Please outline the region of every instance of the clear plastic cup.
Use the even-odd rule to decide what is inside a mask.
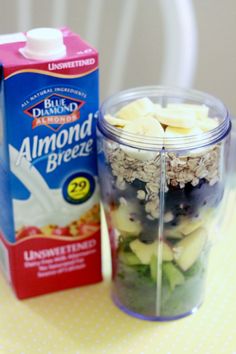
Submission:
[[[229,137],[231,126],[229,115],[224,105],[217,99],[207,94],[196,91],[164,87],[142,87],[121,92],[107,99],[101,106],[97,129],[98,145],[98,164],[102,197],[109,233],[112,257],[113,280],[112,295],[115,304],[126,313],[146,320],[174,320],[193,313],[203,303],[209,250],[217,235],[215,231],[225,194]],[[109,124],[103,117],[107,114],[114,115],[120,108],[132,101],[147,96],[154,102],[162,105],[182,103],[204,105],[209,108],[209,117],[218,119],[219,125],[210,131],[195,135],[182,137],[156,138],[128,133]]]

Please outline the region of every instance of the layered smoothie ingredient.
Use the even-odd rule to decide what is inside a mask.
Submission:
[[[103,142],[98,161],[103,170],[104,182],[109,187],[102,188],[103,198],[110,227],[110,237],[112,238],[113,252],[116,256],[114,278],[114,282],[116,301],[130,311],[148,316],[171,317],[185,314],[202,303],[205,273],[209,247],[211,242],[209,237],[217,208],[223,196],[222,175],[222,147],[221,143],[187,151],[178,151],[174,149],[177,142],[189,137],[195,142],[201,134],[214,130],[219,124],[218,118],[212,117],[207,106],[194,104],[170,103],[164,106],[145,97],[129,103],[116,112],[105,116],[106,123],[120,130],[121,139],[133,134],[139,143],[138,148],[108,140]],[[159,150],[147,150],[142,145],[142,137],[156,138],[161,146]]]

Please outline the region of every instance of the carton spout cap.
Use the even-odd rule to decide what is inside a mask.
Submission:
[[[36,29],[29,30],[26,34],[26,43],[25,47],[21,48],[20,51],[22,55],[29,59],[42,60],[50,60],[62,58],[66,55],[66,48],[63,42],[63,36],[61,31],[57,29],[51,28],[34,28]]]

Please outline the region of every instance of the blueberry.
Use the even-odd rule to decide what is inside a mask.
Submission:
[[[223,196],[223,186],[219,182],[211,186],[207,180],[203,178],[199,182],[198,186],[194,186],[190,183],[186,183],[185,187],[181,188],[178,186],[169,186],[169,189],[165,196],[165,207],[166,211],[171,211],[176,218],[183,216],[188,216],[192,217],[198,214],[198,210],[203,206],[212,207],[217,206],[221,200]]]
[[[142,242],[147,243],[151,243],[157,239],[158,237],[158,232],[159,222],[157,219],[153,220],[149,220],[146,218],[145,217],[145,221],[142,222],[142,232],[139,236],[139,238]]]
[[[132,186],[138,191],[139,190],[145,190],[145,188],[146,182],[144,182],[138,179],[136,179],[132,182]]]

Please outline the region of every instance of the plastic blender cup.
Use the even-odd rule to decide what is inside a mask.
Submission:
[[[218,220],[217,216],[222,206],[225,194],[229,137],[231,126],[229,115],[224,105],[217,99],[207,94],[196,91],[162,87],[144,87],[121,92],[107,99],[101,106],[97,129],[98,145],[98,162],[102,197],[109,233],[112,255],[113,282],[112,297],[117,306],[127,313],[140,318],[152,320],[170,320],[179,318],[193,313],[203,302],[206,278],[208,255],[215,236],[214,228]],[[107,113],[113,115],[128,103],[147,96],[154,103],[165,107],[169,105],[188,104],[204,107],[208,110],[208,119],[218,119],[218,126],[208,131],[189,136],[157,138],[129,133],[108,123],[104,117]]]

